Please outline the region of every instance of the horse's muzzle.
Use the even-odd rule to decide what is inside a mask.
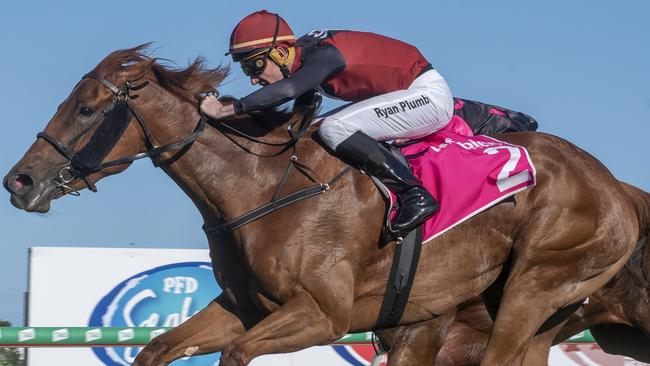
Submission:
[[[29,174],[22,172],[12,172],[3,178],[3,186],[11,195],[10,201],[14,207],[30,212],[39,212],[44,213],[49,211],[51,199],[50,194],[53,188],[41,182],[36,185],[34,178]]]

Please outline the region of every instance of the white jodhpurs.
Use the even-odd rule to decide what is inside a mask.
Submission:
[[[333,150],[343,141],[356,132],[361,131],[377,141],[384,141],[398,139],[409,139],[423,137],[441,129],[447,125],[453,115],[453,98],[450,90],[444,78],[435,70],[431,70],[424,73],[414,80],[408,89],[395,91],[370,98],[350,105],[324,118],[319,129],[320,136],[327,146]]]

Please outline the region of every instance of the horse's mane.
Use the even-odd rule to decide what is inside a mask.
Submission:
[[[151,43],[147,43],[128,49],[118,50],[111,53],[100,62],[91,73],[110,80],[112,75],[119,74],[128,79],[133,80],[151,73],[160,84],[164,88],[185,100],[196,103],[199,94],[214,90],[229,75],[229,67],[219,66],[212,68],[207,67],[204,57],[198,57],[185,68],[176,68],[160,62],[166,60],[153,57],[147,53]]]
[[[167,60],[153,57],[148,53],[151,43],[147,43],[128,49],[118,50],[111,53],[100,62],[91,73],[112,81],[111,75],[118,73],[124,74],[131,80],[147,75],[153,76],[162,87],[186,101],[198,105],[202,93],[216,91],[217,88],[229,74],[230,67],[220,65],[213,68],[207,67],[205,58],[197,57],[186,68],[177,68],[161,62]],[[254,119],[265,124],[267,128],[272,129],[287,122],[291,119],[298,120],[302,117],[297,114],[309,113],[300,107],[295,113],[287,110],[270,109],[250,114]],[[244,116],[234,116],[230,119],[247,118]]]

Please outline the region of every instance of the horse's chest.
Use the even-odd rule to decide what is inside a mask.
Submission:
[[[297,285],[298,276],[280,256],[274,255],[267,251],[261,251],[260,255],[240,257],[240,261],[237,270],[219,271],[215,273],[221,285],[228,288],[227,293],[231,293],[235,299],[245,299],[257,308],[264,312],[270,312],[275,310],[283,303],[291,297]]]
[[[286,301],[286,298],[280,290],[275,286],[264,286],[262,282],[257,279],[257,277],[241,271],[239,275],[231,272],[215,272],[218,281],[225,295],[234,303],[240,304],[248,308],[254,308],[258,309],[262,312],[273,312]]]
[[[249,289],[250,296],[261,304],[265,308],[273,303],[282,303],[291,297],[294,290],[298,284],[298,274],[296,270],[288,264],[284,258],[273,256],[267,257],[249,261],[250,278]]]

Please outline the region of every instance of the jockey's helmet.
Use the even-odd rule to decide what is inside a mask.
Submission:
[[[231,33],[229,51],[226,55],[230,54],[235,62],[240,62],[245,74],[255,76],[263,71],[266,64],[266,59],[269,58],[281,68],[284,74],[288,69],[288,64],[293,60],[294,50],[296,39],[287,22],[279,15],[265,10],[261,10],[244,17],[237,25]],[[287,48],[291,57],[284,57],[275,49],[279,46]]]

